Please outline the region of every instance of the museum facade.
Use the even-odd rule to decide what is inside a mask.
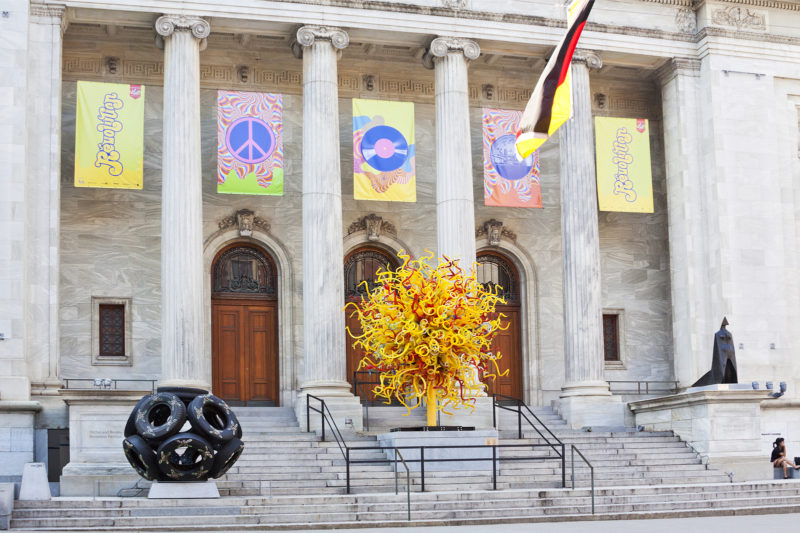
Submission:
[[[495,341],[509,374],[490,389],[535,405],[554,404],[572,426],[635,424],[626,402],[646,398],[641,387],[665,394],[691,386],[709,367],[714,333],[725,315],[734,334],[740,382],[787,382],[788,394],[759,408],[756,423],[764,441],[800,439],[798,337],[800,249],[800,3],[789,0],[627,0],[595,5],[572,63],[573,118],[539,150],[541,208],[485,206],[482,109],[523,110],[549,55],[565,30],[563,7],[543,1],[434,0],[357,2],[304,0],[207,2],[151,1],[8,1],[1,17],[0,158],[5,169],[0,183],[0,476],[20,476],[24,462],[48,460],[70,432],[71,462],[88,462],[119,444],[114,409],[129,410],[131,393],[158,384],[208,388],[234,404],[285,406],[303,411],[306,393],[326,398],[336,413],[359,427],[366,388],[352,389],[359,357],[346,336],[345,302],[356,301],[378,268],[398,263],[398,251],[420,258],[427,250],[475,265],[479,281],[503,286],[509,327]],[[144,85],[143,184],[141,189],[75,187],[76,103],[79,81]],[[219,194],[217,187],[218,90],[282,95],[283,195]],[[416,202],[394,202],[354,199],[352,99],[414,102]],[[593,117],[623,117],[649,120],[653,213],[598,212]]]

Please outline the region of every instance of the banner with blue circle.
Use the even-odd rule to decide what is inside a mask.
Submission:
[[[353,99],[353,125],[354,199],[368,200],[416,202],[415,166],[414,115],[414,103],[373,100]]]

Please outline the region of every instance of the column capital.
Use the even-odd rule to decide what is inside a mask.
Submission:
[[[675,57],[668,60],[656,71],[655,75],[662,86],[670,81],[673,77],[679,74],[690,76],[698,76],[701,66],[700,60],[689,58],[679,58]]]
[[[575,49],[572,59],[572,63],[582,63],[591,69],[598,69],[602,68],[603,64],[601,56],[597,52],[583,49]]]
[[[461,52],[467,60],[476,60],[480,55],[480,48],[477,42],[470,39],[451,37],[436,37],[430,44],[422,59],[423,66],[429,69],[434,68],[434,59],[444,57],[449,53]]]
[[[297,43],[303,47],[312,46],[315,41],[323,41],[330,42],[336,49],[345,49],[349,44],[349,35],[346,31],[336,27],[316,26],[307,25],[299,28],[296,35]]]
[[[167,14],[159,17],[155,23],[155,29],[158,35],[165,38],[170,36],[177,31],[191,31],[192,35],[197,39],[206,39],[210,34],[210,26],[209,22],[201,18],[192,16]]]

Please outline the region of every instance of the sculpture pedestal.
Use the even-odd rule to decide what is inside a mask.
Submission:
[[[449,431],[402,431],[386,433],[377,436],[380,446],[401,448],[400,453],[406,461],[410,472],[420,472],[420,449],[402,447],[441,446],[443,448],[428,448],[424,450],[426,471],[465,471],[492,470],[492,449],[484,446],[497,443],[498,433],[496,429]],[[383,450],[389,460],[394,461],[394,450]],[[351,451],[351,459],[358,460],[358,454]],[[468,446],[477,446],[473,448],[453,448],[453,446]],[[475,458],[488,460],[458,460]],[[401,464],[398,468],[401,472],[405,470]],[[436,459],[448,459],[448,461],[436,461]]]
[[[712,467],[726,472],[733,471],[737,481],[770,479],[772,466],[769,462],[769,453],[764,451],[761,440],[760,402],[770,399],[769,390],[753,390],[751,386],[742,384],[730,385],[722,384],[687,389],[684,393],[633,402],[628,404],[635,417],[636,424],[643,426],[648,431],[671,431],[684,440]]]
[[[162,482],[156,481],[152,482],[148,495],[148,499],[191,499],[218,498],[220,497],[216,482],[210,480],[202,482]]]

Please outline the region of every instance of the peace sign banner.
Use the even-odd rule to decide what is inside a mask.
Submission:
[[[120,188],[125,189],[143,189],[143,153],[144,85],[134,85],[78,81],[77,86],[77,98],[74,187]]]
[[[484,190],[484,203],[488,206],[495,206],[541,208],[540,167],[538,149],[523,159],[519,160],[515,146],[516,134],[522,114],[520,111],[484,108],[483,113]]]
[[[219,90],[218,95],[218,172],[217,193],[234,194],[283,195],[284,184],[282,114],[282,95],[276,94]]]
[[[408,202],[416,202],[415,175],[414,103],[353,99],[353,147],[354,169],[354,199]]]
[[[597,188],[599,211],[650,213],[654,212],[650,150],[649,124],[647,119],[595,117],[595,128]]]

